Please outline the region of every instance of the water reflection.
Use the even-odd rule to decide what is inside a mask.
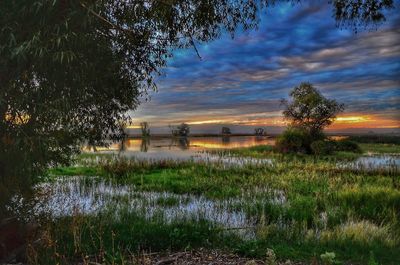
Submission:
[[[190,148],[190,142],[188,138],[186,137],[179,137],[178,140],[178,147],[182,150],[186,150]]]
[[[187,194],[176,194],[168,192],[151,192],[139,191],[133,186],[116,184],[111,181],[90,177],[62,177],[53,182],[42,184],[36,188],[47,195],[46,198],[42,198],[42,203],[37,205],[33,208],[36,213],[43,213],[55,217],[71,215],[75,213],[94,214],[105,211],[111,207],[113,212],[116,216],[122,211],[126,210],[140,214],[147,218],[151,219],[155,216],[162,216],[164,222],[168,223],[175,220],[190,219],[198,220],[203,219],[222,225],[228,228],[241,227],[253,227],[257,222],[258,216],[251,216],[246,212],[246,208],[252,206],[256,195],[259,203],[270,203],[280,205],[287,203],[285,194],[283,191],[264,188],[256,188],[251,191],[243,191],[241,195],[234,198],[230,198],[221,200],[215,200],[209,199],[203,196],[198,196]]]
[[[231,138],[229,137],[231,136],[222,136],[222,144],[226,146],[227,144],[229,146]]]
[[[142,138],[127,138],[118,143],[110,143],[110,147],[99,147],[87,146],[83,148],[84,151],[91,152],[95,151],[106,152],[129,152],[133,151],[144,152],[175,151],[185,151],[189,150],[196,151],[201,151],[209,149],[216,149],[220,148],[227,149],[232,148],[247,147],[259,145],[273,145],[275,141],[274,139],[263,136],[224,136],[222,137],[158,137],[152,138],[148,137]]]
[[[257,142],[261,142],[265,141],[265,137],[263,136],[255,136],[255,141]]]
[[[149,137],[145,137],[143,138],[142,139],[140,149],[141,152],[147,152],[149,148],[150,144],[150,139]]]
[[[348,164],[346,166],[354,169],[361,170],[381,170],[385,169],[394,170],[396,171],[400,169],[400,156],[382,155],[378,156],[363,156],[356,159],[355,161]]]

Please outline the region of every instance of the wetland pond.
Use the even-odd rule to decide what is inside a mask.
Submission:
[[[244,147],[249,147],[263,145],[274,145],[276,139],[263,136],[229,136],[225,137],[196,137],[170,138],[172,137],[144,138],[139,139],[133,138],[129,138],[119,143],[114,143],[106,148],[83,147],[84,152],[96,153],[117,154],[122,157],[133,158],[138,160],[155,161],[165,160],[184,161],[207,162],[212,162],[221,163],[225,165],[234,165],[257,164],[264,163],[271,164],[272,160],[267,158],[265,159],[257,159],[244,157],[218,156],[207,153],[208,150],[225,149],[230,149]]]
[[[60,177],[51,182],[38,185],[36,189],[41,195],[39,201],[34,204],[25,215],[34,216],[44,215],[51,218],[81,214],[96,214],[109,211],[116,219],[122,213],[131,212],[139,215],[149,220],[156,220],[166,223],[183,220],[191,220],[195,221],[206,220],[225,229],[238,229],[237,232],[247,237],[253,237],[255,226],[260,220],[246,212],[247,207],[251,207],[254,197],[254,192],[261,194],[258,203],[269,203],[279,205],[284,205],[287,201],[284,191],[257,187],[257,191],[247,192],[243,191],[241,195],[232,198],[218,199],[210,199],[204,196],[187,194],[177,194],[169,192],[140,191],[133,185],[116,184],[111,181],[95,177],[76,176],[74,177]]]
[[[178,220],[206,220],[228,229],[245,228],[237,231],[245,236],[253,236],[254,228],[261,220],[249,214],[249,208],[253,207],[255,198],[261,205],[265,203],[283,205],[288,203],[287,196],[283,190],[256,187],[250,191],[243,191],[242,194],[233,198],[211,199],[201,195],[179,194],[168,192],[142,191],[133,185],[116,184],[111,181],[95,177],[73,176],[75,177],[59,177],[53,181],[37,185],[35,189],[38,195],[35,205],[31,207],[29,215],[33,216],[41,214],[54,218],[71,215],[76,213],[93,214],[109,211],[117,218],[124,211],[133,212],[150,219],[157,218],[166,223]],[[110,153],[133,159],[142,159],[150,161],[165,160],[190,161],[206,163],[218,163],[223,166],[244,166],[248,164],[259,166],[273,166],[274,162],[271,158],[259,159],[244,157],[230,156],[228,152],[223,155],[208,154],[208,150],[221,148],[225,149],[261,145],[273,145],[275,140],[268,138],[247,137],[233,137],[228,141],[220,137],[197,137],[184,140],[167,138],[153,140],[131,139],[119,144],[115,144],[106,149],[97,149],[96,153]],[[338,167],[360,170],[393,170],[397,173],[400,165],[400,156],[390,155],[369,155],[360,157],[350,162],[338,162]],[[17,211],[20,203],[16,197],[14,207]],[[87,148],[83,151],[91,152]]]
[[[113,143],[107,148],[102,148],[84,147],[84,151],[92,151],[94,150],[102,152],[125,153],[135,152],[154,153],[162,151],[189,152],[189,153],[207,150],[218,149],[226,149],[255,146],[260,145],[273,145],[275,142],[275,138],[264,136],[225,136],[221,137],[213,136],[211,137],[170,137],[128,138],[118,143]]]

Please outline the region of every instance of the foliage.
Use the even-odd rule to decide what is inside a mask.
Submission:
[[[104,145],[108,139],[116,140],[124,137],[123,127],[131,120],[127,110],[136,110],[141,95],[145,97],[148,90],[155,88],[153,78],[164,67],[174,48],[194,46],[195,40],[205,42],[218,37],[223,29],[232,33],[240,23],[246,29],[255,28],[257,7],[253,1],[234,2],[226,1],[199,2],[195,1],[152,1],[83,1],[45,0],[25,1],[4,0],[0,4],[0,157],[1,194],[4,196],[3,187],[8,187],[10,181],[16,184],[15,192],[19,189],[17,183],[30,183],[29,178],[38,176],[43,169],[50,165],[68,162],[72,154],[79,152],[79,145],[87,141],[92,145]],[[8,198],[1,198],[2,207]],[[26,179],[20,181],[15,178]]]
[[[370,259],[368,261],[368,265],[378,265],[380,264],[376,261],[372,251],[370,253]]]
[[[325,253],[320,255],[320,257],[324,265],[332,265],[336,262],[335,261],[336,256],[334,252],[325,252]]]
[[[331,141],[323,140],[319,140],[312,142],[310,147],[314,155],[328,155],[333,153],[334,149],[334,145]],[[344,150],[342,151],[346,151],[348,150]]]
[[[393,144],[400,145],[400,136],[398,135],[379,135],[373,134],[371,135],[353,135],[348,137],[349,140],[354,141],[360,143],[366,143],[373,144],[371,143],[384,144]]]
[[[141,129],[142,137],[146,137],[150,136],[150,132],[149,125],[147,122],[141,122],[140,125]]]
[[[301,128],[307,131],[310,135],[312,137],[320,135],[324,128],[331,124],[339,112],[343,111],[345,105],[337,103],[335,100],[326,99],[311,83],[301,83],[300,86],[294,88],[289,95],[294,99],[290,102],[284,99],[281,101],[285,108],[283,112],[285,118],[291,122],[291,126]]]
[[[278,263],[276,259],[276,255],[274,251],[273,250],[268,248],[266,254],[265,264],[268,265],[277,265]]]
[[[231,133],[231,131],[229,127],[222,127],[221,132],[222,135],[230,135]]]
[[[294,88],[289,94],[292,98],[291,102],[284,99],[280,102],[286,107],[283,113],[286,119],[290,121],[290,126],[277,140],[277,150],[284,153],[293,152],[297,153],[300,152],[309,153],[316,151],[317,153],[324,152],[330,153],[330,151],[327,143],[318,142],[314,144],[314,148],[310,147],[312,143],[318,141],[322,141],[325,137],[323,133],[323,129],[331,124],[339,112],[343,111],[344,105],[338,103],[334,100],[327,99],[315,88],[309,83],[301,83],[300,86]]]
[[[340,140],[335,142],[335,150],[338,151],[346,151],[350,152],[361,153],[361,149],[357,143],[356,142],[345,139],[344,140]]]
[[[275,150],[282,153],[305,153],[309,152],[308,149],[312,140],[308,132],[300,128],[290,127],[281,134],[276,140],[275,146]]]

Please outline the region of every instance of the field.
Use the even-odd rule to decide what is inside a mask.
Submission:
[[[224,253],[232,253],[267,264],[344,264],[400,264],[400,173],[397,167],[357,165],[353,161],[363,154],[340,152],[333,155],[319,157],[308,155],[282,155],[274,153],[271,146],[254,147],[212,151],[214,156],[234,158],[237,163],[182,161],[140,161],[109,155],[84,154],[76,159],[76,164],[70,167],[50,169],[41,182],[49,183],[52,196],[61,198],[46,206],[52,210],[40,215],[42,244],[32,245],[29,251],[30,262],[36,264],[53,264],[90,263],[124,264],[141,263],[140,258],[149,253],[178,253],[202,248],[208,251],[218,250]],[[364,143],[361,147],[364,153],[383,153],[400,154],[400,146],[395,144]],[[240,163],[253,157],[257,163]]]

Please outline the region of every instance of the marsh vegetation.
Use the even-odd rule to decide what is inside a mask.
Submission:
[[[80,261],[92,261],[110,264],[128,264],[142,253],[163,252],[167,253],[202,248],[233,252],[246,257],[252,257],[264,260],[267,252],[273,250],[278,260],[309,263],[313,260],[321,262],[326,252],[335,254],[335,262],[363,264],[373,261],[382,264],[397,264],[400,259],[398,251],[400,244],[400,185],[399,156],[372,156],[367,154],[381,149],[381,144],[362,145],[363,153],[336,152],[330,155],[318,156],[300,154],[284,155],[274,152],[272,146],[259,146],[229,149],[216,149],[205,153],[214,159],[194,160],[145,160],[111,154],[84,154],[77,157],[73,166],[51,168],[35,189],[40,196],[27,212],[20,211],[19,216],[41,220],[40,235],[43,243],[29,247],[30,262],[38,264],[68,264]],[[244,163],[239,161],[256,161],[261,158],[269,158],[269,163]],[[395,145],[392,151],[400,154],[400,147]],[[226,165],[226,158],[237,162]]]

